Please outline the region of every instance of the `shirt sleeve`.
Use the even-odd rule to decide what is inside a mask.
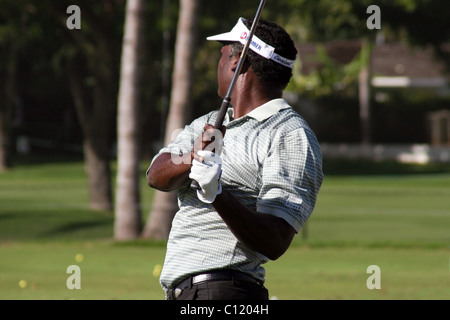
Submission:
[[[310,216],[315,206],[317,195],[323,179],[321,150],[316,138],[312,132],[304,128],[300,128],[286,133],[278,131],[272,141],[271,147],[264,161],[262,172],[262,187],[259,194],[257,202],[257,211],[261,213],[271,214],[281,218],[288,222],[294,229],[298,233]]]

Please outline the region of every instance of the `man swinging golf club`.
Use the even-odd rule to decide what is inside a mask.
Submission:
[[[147,173],[148,186],[164,191],[178,190],[179,209],[174,218],[168,242],[166,255],[160,281],[168,299],[207,300],[268,299],[268,290],[264,287],[265,271],[262,265],[281,256],[288,248],[295,234],[299,232],[313,211],[323,178],[320,146],[313,132],[305,121],[282,97],[282,93],[290,80],[297,51],[292,40],[285,30],[275,23],[261,20],[252,38],[247,56],[237,77],[230,107],[225,114],[224,124],[218,132],[210,123],[215,123],[219,112],[213,111],[195,120],[184,128],[172,143],[162,149],[153,159]],[[222,43],[221,56],[217,71],[219,97],[225,97],[235,72],[252,25],[251,21],[240,18],[232,31],[207,38]],[[198,188],[190,187],[193,180],[198,183]]]

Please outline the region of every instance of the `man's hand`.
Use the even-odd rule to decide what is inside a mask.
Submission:
[[[222,150],[223,144],[223,139],[226,131],[226,127],[224,126],[221,127],[220,130],[216,129],[213,125],[207,123],[204,127],[202,134],[198,136],[194,143],[194,145],[191,156],[192,159],[197,159],[198,161],[197,151],[204,150],[210,151],[220,155]]]
[[[222,186],[220,182],[220,179],[222,171],[222,160],[219,155],[210,151],[201,150],[197,152],[200,162],[194,159],[189,176],[188,177],[198,182],[200,188],[197,192],[197,195],[200,200],[205,203],[211,203],[215,200],[216,196],[222,192]]]

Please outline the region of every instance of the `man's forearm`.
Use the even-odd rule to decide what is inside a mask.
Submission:
[[[150,187],[163,191],[170,191],[178,189],[181,185],[185,183],[188,178],[191,166],[192,159],[191,154],[186,154],[185,157],[181,163],[177,164],[173,163],[172,157],[170,153],[163,153],[155,159],[148,172],[147,177],[147,182]]]
[[[247,247],[267,256],[270,260],[275,260],[283,254],[289,246],[295,233],[294,229],[284,220],[270,214],[265,214],[254,212],[246,207],[224,188],[222,193],[218,195],[213,203],[214,207],[237,239],[244,243]]]
[[[162,153],[152,164],[147,175],[147,182],[150,187],[163,191],[170,191],[178,189],[182,185],[189,179],[189,174],[192,166],[192,162],[194,158],[201,162],[196,154],[194,154],[194,150],[204,150],[207,146],[213,142],[218,143],[222,140],[226,130],[226,126],[222,126],[220,130],[221,136],[219,137],[215,128],[210,124],[206,124],[204,128],[205,134],[200,134],[195,140],[193,149],[190,153],[186,153],[182,155],[175,155],[176,161],[173,161],[173,156],[169,153]]]

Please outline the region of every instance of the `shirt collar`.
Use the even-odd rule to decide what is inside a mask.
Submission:
[[[287,101],[281,98],[279,98],[270,101],[254,109],[243,117],[242,118],[246,117],[250,117],[255,119],[260,122],[264,121],[277,113],[281,110],[286,109],[291,107],[287,102]],[[226,114],[224,124],[228,124],[231,120],[239,120],[237,119],[233,119],[234,111],[231,107]]]
[[[277,113],[281,110],[288,108],[290,108],[290,105],[284,99],[280,98],[278,98],[270,101],[256,108],[247,114],[246,116],[251,117],[261,122],[269,118]]]

